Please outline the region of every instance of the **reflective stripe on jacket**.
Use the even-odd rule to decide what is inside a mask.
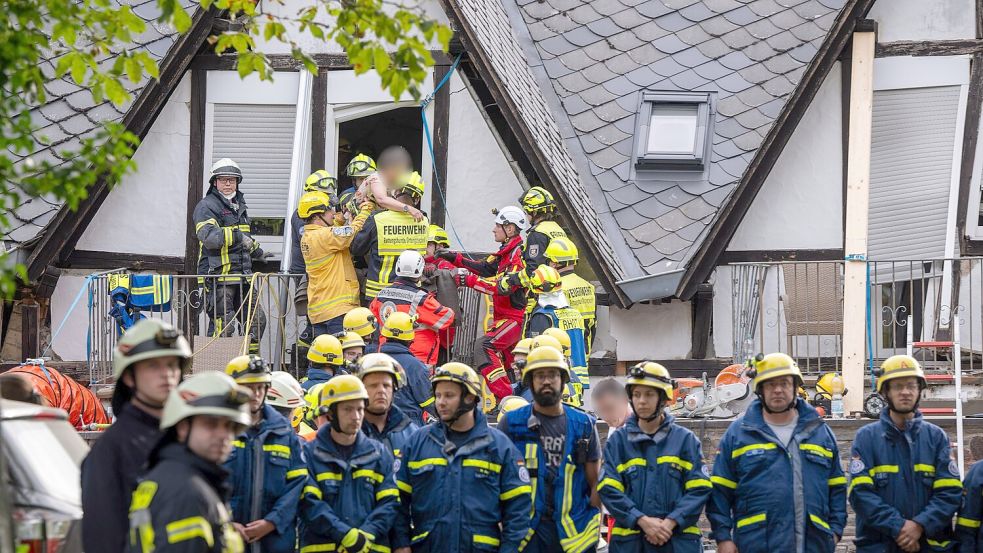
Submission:
[[[440,343],[449,343],[449,335],[454,324],[455,312],[437,302],[435,292],[429,292],[400,277],[391,285],[381,290],[368,306],[374,314],[380,326],[384,325],[388,316],[397,311],[404,312],[415,318],[417,326],[410,350],[420,361],[427,365],[433,366],[437,364]],[[443,335],[444,339],[439,338]]]
[[[395,263],[400,253],[405,250],[414,250],[426,256],[427,237],[429,228],[429,220],[425,217],[418,223],[407,213],[384,210],[379,210],[371,215],[363,228],[357,235],[352,243],[351,251],[354,256],[368,258],[368,269],[366,277],[365,292],[366,297],[373,298],[394,280]]]
[[[423,416],[424,410],[431,415],[435,415],[434,402],[430,380],[429,369],[411,353],[408,347],[400,343],[389,341],[381,346],[380,352],[389,355],[402,366],[405,379],[394,395],[394,403],[407,416],[414,422],[422,425],[424,421]]]
[[[360,305],[358,280],[349,251],[349,247],[356,233],[362,228],[369,215],[369,209],[367,205],[356,217],[350,226],[330,227],[309,224],[304,227],[304,233],[301,239],[301,247],[306,265],[308,277],[308,317],[312,323],[322,323],[343,314]]]
[[[561,275],[562,289],[570,305],[580,313],[583,319],[586,354],[590,354],[592,340],[596,325],[596,290],[593,284],[571,271]]]
[[[198,203],[193,213],[196,234],[200,245],[199,270],[211,275],[227,275],[248,274],[252,272],[252,253],[260,247],[258,241],[254,241],[251,248],[247,249],[243,243],[243,237],[251,233],[246,204],[242,192],[237,192],[235,198],[235,206],[220,193],[215,186],[210,186],[205,196]],[[231,276],[227,280],[237,280],[237,277]]]
[[[962,505],[957,515],[955,526],[961,552],[968,553],[983,553],[983,535],[981,535],[981,527],[983,527],[983,463],[976,462],[967,473],[964,483],[964,492],[962,500]]]

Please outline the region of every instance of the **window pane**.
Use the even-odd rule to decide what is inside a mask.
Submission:
[[[647,152],[652,153],[686,154],[693,153],[697,130],[698,114],[698,105],[694,104],[653,104],[649,132]]]

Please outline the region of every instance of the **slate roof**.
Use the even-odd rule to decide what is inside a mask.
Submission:
[[[537,146],[556,159],[551,165],[565,195],[592,199],[585,206],[598,231],[593,236],[619,259],[613,265],[626,279],[658,274],[683,267],[699,245],[720,207],[726,202],[832,26],[846,0],[454,0],[509,94],[520,107],[521,119],[537,137]],[[642,90],[663,91],[706,91],[715,93],[711,156],[704,172],[636,172],[631,162]]]
[[[74,84],[69,75],[59,78],[54,77],[57,57],[48,56],[41,61],[40,68],[47,80],[44,86],[47,96],[44,104],[33,107],[30,112],[35,139],[34,150],[26,154],[9,151],[12,160],[23,164],[28,156],[38,163],[46,160],[56,164],[65,162],[80,145],[82,139],[93,135],[103,123],[121,121],[130,106],[150,80],[146,77],[136,84],[125,78],[121,81],[132,96],[128,105],[116,106],[106,101],[97,104],[87,88]],[[11,228],[4,237],[10,247],[19,245],[36,237],[60,209],[62,203],[53,197],[31,197],[23,194],[16,185],[8,183],[21,199],[16,207],[7,213]],[[178,34],[172,27],[156,22],[161,13],[156,0],[111,0],[118,5],[129,5],[135,14],[147,22],[145,31],[124,47],[127,51],[144,50],[159,62],[164,59],[176,41]],[[188,9],[195,5],[195,1],[185,0],[181,3]],[[115,56],[110,56],[103,64],[109,64]]]

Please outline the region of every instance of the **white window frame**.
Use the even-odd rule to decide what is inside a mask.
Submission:
[[[635,141],[635,167],[640,170],[655,169],[702,169],[705,163],[713,117],[712,94],[708,92],[669,92],[645,91],[642,95]],[[696,129],[693,147],[691,153],[665,152],[649,152],[648,148],[652,111],[656,104],[696,105],[698,107]]]

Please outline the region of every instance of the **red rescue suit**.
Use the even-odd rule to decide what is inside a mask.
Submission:
[[[411,281],[398,276],[391,285],[382,289],[368,306],[376,317],[380,325],[384,325],[386,318],[394,312],[401,311],[416,317],[417,326],[415,336],[410,346],[411,353],[423,363],[431,367],[437,364],[439,348],[449,349],[454,337],[454,311],[442,305],[437,301],[435,293],[422,289]],[[380,345],[385,342],[385,337],[380,337]]]

